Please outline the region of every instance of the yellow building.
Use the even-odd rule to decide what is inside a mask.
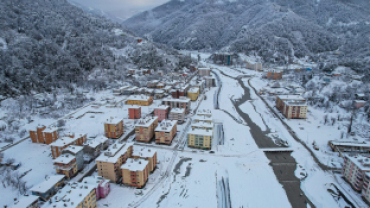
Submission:
[[[154,131],[155,129],[158,125],[158,117],[154,116],[156,117],[150,118],[140,119],[135,125],[135,138],[137,141],[144,142],[150,142],[154,135]]]
[[[130,96],[129,96],[126,102],[127,105],[135,105],[146,106],[150,106],[153,102],[153,98],[152,96],[140,95],[132,95]]]
[[[58,174],[62,174],[70,178],[74,177],[77,173],[77,164],[76,157],[69,153],[66,153],[53,160],[53,164],[55,169]]]
[[[96,185],[92,184],[88,184],[79,182],[73,182],[66,184],[64,188],[60,189],[55,196],[53,196],[49,203],[46,203],[44,207],[47,208],[60,208],[64,207],[79,208],[95,208],[97,207],[96,196]]]
[[[133,148],[133,144],[131,143],[122,144],[118,143],[114,143],[102,154],[96,159],[97,168],[98,172],[98,175],[104,177],[104,178],[112,181],[117,182],[120,180],[121,176],[120,166],[126,162],[126,160],[132,156]]]
[[[129,158],[126,163],[121,166],[122,176],[122,183],[125,184],[139,188],[142,188],[146,183],[148,179],[149,174],[148,167],[149,162],[143,159],[137,159]]]
[[[193,129],[195,130],[190,130],[188,133],[188,146],[191,147],[203,149],[211,149],[212,137],[213,132],[208,130],[198,129]]]
[[[145,148],[141,148],[138,152],[135,148],[135,150],[132,156],[133,156],[134,159],[139,158],[143,159],[149,162],[148,167],[150,172],[153,172],[156,167],[157,161],[157,152],[153,150]]]
[[[155,142],[158,144],[166,144],[170,145],[177,132],[177,120],[162,120],[162,122],[156,127],[155,132]],[[183,110],[182,108],[181,110]]]
[[[190,88],[187,94],[188,94],[188,96],[191,100],[192,101],[196,101],[198,97],[199,93],[199,88],[193,87],[194,88]]]

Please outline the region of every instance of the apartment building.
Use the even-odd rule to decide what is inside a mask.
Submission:
[[[188,92],[188,96],[191,101],[196,101],[198,97],[199,93],[199,88],[195,87],[191,87],[193,88],[190,88]]]
[[[194,121],[192,122],[202,122],[211,124],[213,123],[213,119],[212,116],[208,115],[202,115],[196,114],[198,115],[193,116],[192,120]]]
[[[213,132],[211,131],[200,129],[193,129],[188,132],[188,146],[190,147],[202,149],[211,149],[212,137]]]
[[[282,79],[282,74],[284,73],[280,70],[269,70],[267,73],[267,79],[279,80]]]
[[[180,85],[175,88],[176,89],[171,90],[171,92],[172,98],[177,99],[179,99],[181,97],[186,97],[187,95],[188,90],[190,89],[190,85],[189,84],[183,85],[185,84],[180,84]]]
[[[40,207],[38,203],[38,200],[39,198],[40,197],[31,195],[32,196],[25,196],[21,197],[19,201],[16,201],[12,207],[13,208],[38,208]]]
[[[139,106],[132,106],[128,108],[129,114],[129,119],[140,119],[141,117],[141,107]]]
[[[366,203],[370,204],[370,188],[369,184],[370,180],[370,174],[369,172],[365,172],[364,175],[364,182],[362,192],[362,196],[365,202],[368,202]]]
[[[289,100],[285,100],[287,101],[283,101],[283,103],[281,107],[280,108],[281,112],[286,118],[291,119],[306,119],[307,113],[307,104],[305,101]]]
[[[66,177],[70,178],[74,177],[77,173],[78,170],[77,169],[76,156],[75,158],[72,154],[66,153],[53,160],[53,164],[56,171],[59,174],[65,175]]]
[[[157,88],[161,89],[165,87],[167,85],[163,82],[159,82],[156,87]]]
[[[83,184],[87,184],[91,185],[95,188],[96,200],[98,200],[101,198],[105,198],[110,192],[110,185],[109,181],[100,176],[97,177],[93,176],[87,176],[89,177],[84,177],[82,181]]]
[[[158,117],[158,121],[161,121],[168,118],[169,108],[169,106],[164,105],[160,105],[154,108],[154,116]]]
[[[66,184],[64,188],[59,190],[57,194],[53,196],[49,203],[45,203],[43,207],[46,208],[63,208],[67,207],[76,208],[97,208],[96,196],[95,189],[94,185],[78,182],[73,182]]]
[[[206,76],[205,78],[204,76],[205,82],[205,87],[208,88],[215,87],[216,85],[216,81],[214,77],[210,76]]]
[[[114,182],[119,182],[121,178],[121,174],[120,167],[123,164],[127,161],[127,159],[131,157],[133,152],[133,144],[131,143],[122,144],[118,143],[114,143],[102,154],[98,157],[97,157],[96,161],[98,173],[98,175],[104,177],[104,178]]]
[[[213,131],[213,123],[210,123],[201,121],[199,122],[193,122],[191,125],[191,127],[193,130],[200,129],[211,131]]]
[[[211,69],[209,68],[198,68],[198,75],[201,76],[210,76]]]
[[[148,81],[147,83],[147,87],[150,88],[156,88],[158,83],[160,82],[158,80],[154,80],[152,81]]]
[[[366,173],[370,173],[370,158],[359,155],[356,155],[344,154],[343,175],[344,179],[348,182],[349,182],[353,189],[359,192],[360,192],[364,189],[364,193],[368,192],[369,185],[368,182],[368,178],[370,177],[365,177]]]
[[[129,96],[126,102],[127,105],[135,105],[146,106],[150,106],[153,102],[153,98],[152,96],[142,95],[132,95],[130,96]]]
[[[276,106],[279,110],[281,106],[282,106],[284,101],[291,100],[300,101],[305,102],[306,100],[302,96],[298,95],[277,95],[276,98]]]
[[[125,185],[133,186],[138,188],[142,188],[146,183],[148,179],[149,172],[148,170],[148,166],[149,162],[143,159],[137,159],[129,158],[126,163],[121,166],[122,176],[122,183],[127,184]]]
[[[45,126],[39,125],[36,129],[36,131],[32,131],[32,130],[29,131],[30,135],[30,137],[33,143],[36,143],[49,144],[57,140],[59,137],[58,129],[56,127],[52,127],[46,128]]]
[[[151,149],[147,148],[142,148],[142,146],[139,150],[135,149],[135,150],[133,153],[133,157],[134,159],[139,158],[143,159],[147,161],[148,161],[148,168],[149,172],[153,172],[156,167],[157,163],[157,152]]]
[[[119,138],[123,135],[124,131],[123,120],[118,118],[112,118],[110,119],[106,119],[108,120],[104,123],[104,127],[105,135],[106,137],[115,139]]]
[[[162,104],[165,105],[170,106],[171,110],[173,108],[184,108],[186,113],[190,112],[190,99],[186,97],[181,97],[178,99],[176,99],[168,97],[162,100]]]
[[[177,132],[177,120],[164,120],[156,127],[155,132],[155,142],[158,144],[171,144],[173,139],[175,136]]]
[[[63,154],[68,153],[72,155],[76,158],[77,170],[79,171],[83,169],[84,162],[83,153],[83,146],[71,145],[69,146],[63,150],[62,151]]]
[[[59,157],[63,150],[67,148],[67,147],[71,145],[75,145],[82,146],[87,140],[87,135],[81,135],[80,133],[80,136],[75,138],[67,137],[63,137],[54,142],[50,144],[53,157],[53,159]]]
[[[205,116],[211,118],[212,116],[212,111],[208,109],[200,109],[202,110],[198,110],[196,114],[200,116]]]
[[[341,140],[330,140],[329,142],[328,140],[328,145],[331,147],[332,151],[336,152],[340,151],[341,152],[349,152],[366,153],[370,153],[370,144],[363,141],[364,142],[361,142],[350,140],[345,141]]]
[[[169,120],[177,120],[179,122],[184,122],[185,118],[185,109],[183,108],[172,108],[169,114]]]
[[[44,201],[48,201],[52,196],[56,194],[58,190],[64,186],[65,176],[66,175],[53,175],[51,176],[47,176],[45,181],[32,187],[30,190],[33,196],[34,195],[40,197],[40,199]]]
[[[155,129],[158,125],[158,117],[152,117],[154,118],[149,118],[141,119],[135,123],[135,138],[137,141],[144,142],[150,142],[154,135],[154,131]]]

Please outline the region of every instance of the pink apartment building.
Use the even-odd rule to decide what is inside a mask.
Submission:
[[[161,121],[168,118],[169,108],[169,106],[164,105],[160,105],[154,108],[154,116],[157,116],[158,117],[158,121]]]

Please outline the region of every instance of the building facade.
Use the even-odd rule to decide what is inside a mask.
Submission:
[[[306,119],[307,115],[307,103],[305,102],[293,100],[285,100],[280,108],[281,112],[286,118],[291,119]]]
[[[188,96],[191,101],[196,101],[198,97],[199,93],[199,88],[193,87],[194,88],[190,88],[188,92]]]
[[[64,154],[53,160],[53,164],[56,171],[59,174],[65,175],[67,178],[71,178],[75,176],[77,173],[77,166],[76,159],[72,154],[66,153],[68,154]]]
[[[122,183],[131,186],[139,188],[142,188],[146,183],[148,179],[149,174],[148,167],[148,161],[147,161],[143,159],[137,159],[129,158],[127,162],[121,166],[122,176]]]
[[[76,160],[77,168],[78,171],[82,170],[84,165],[83,150],[83,146],[71,145],[70,146],[66,148],[62,151],[63,155],[64,153],[68,153],[74,156],[75,156]]]
[[[96,159],[97,168],[98,172],[98,175],[104,177],[104,178],[114,182],[119,182],[121,178],[121,174],[120,167],[123,164],[127,161],[127,159],[131,157],[133,152],[133,144],[131,143],[122,144],[118,143],[113,143],[107,150]]]
[[[84,135],[80,135],[80,136],[75,138],[67,137],[63,137],[52,143],[50,145],[53,158],[54,159],[55,159],[61,155],[63,150],[67,148],[67,147],[71,145],[75,145],[82,146],[87,140],[87,136],[86,134]]]
[[[141,117],[141,107],[137,106],[133,106],[128,108],[129,114],[129,119],[140,119]]]
[[[158,144],[171,144],[173,139],[175,136],[177,132],[177,120],[164,120],[156,127],[155,132],[155,142]]]
[[[173,108],[183,108],[185,109],[185,113],[189,113],[190,111],[190,107],[191,103],[189,98],[185,97],[181,97],[178,99],[171,98],[167,97],[162,100],[162,104],[165,105],[170,106],[171,110]]]
[[[212,131],[204,130],[200,129],[196,129],[194,130],[190,130],[188,133],[188,146],[190,147],[202,149],[207,149],[207,150],[211,149],[212,137]]]
[[[56,141],[59,137],[58,129],[54,127],[48,128],[47,128],[44,126],[38,126],[36,130],[37,131],[29,131],[30,135],[30,137],[33,143],[51,144],[52,142]]]
[[[201,76],[210,76],[211,69],[209,68],[199,68],[198,71],[198,75]]]
[[[183,121],[184,123],[185,117],[185,109],[183,108],[172,108],[169,114],[169,120],[177,120],[177,121],[182,123]]]
[[[154,135],[154,131],[155,129],[158,125],[158,117],[152,117],[154,118],[150,118],[140,119],[135,125],[135,138],[137,141],[144,142],[150,142]]]
[[[368,188],[368,183],[364,183],[369,181],[367,179],[365,176],[366,173],[370,173],[370,159],[366,157],[362,156],[352,156],[348,154],[344,154],[343,175],[343,176],[347,182],[349,182],[353,189],[359,192],[361,192],[364,188],[366,193]]]
[[[147,148],[140,148],[138,151],[136,148],[133,154],[133,157],[134,159],[139,158],[143,159],[147,161],[148,161],[148,168],[149,172],[153,172],[155,170],[157,163],[157,152],[151,149]]]
[[[154,116],[158,117],[158,121],[161,121],[168,118],[169,108],[170,107],[165,105],[161,105],[154,108]]]
[[[279,80],[283,78],[282,77],[283,72],[278,70],[271,70],[267,72],[267,79]]]
[[[124,131],[123,120],[121,119],[116,118],[114,119],[107,120],[104,124],[104,128],[105,134],[106,137],[115,139],[119,138],[123,135]]]

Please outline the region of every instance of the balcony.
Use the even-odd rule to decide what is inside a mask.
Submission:
[[[75,165],[73,164],[69,164],[71,165],[54,165],[54,169],[61,170],[67,170],[68,171],[74,168]]]

